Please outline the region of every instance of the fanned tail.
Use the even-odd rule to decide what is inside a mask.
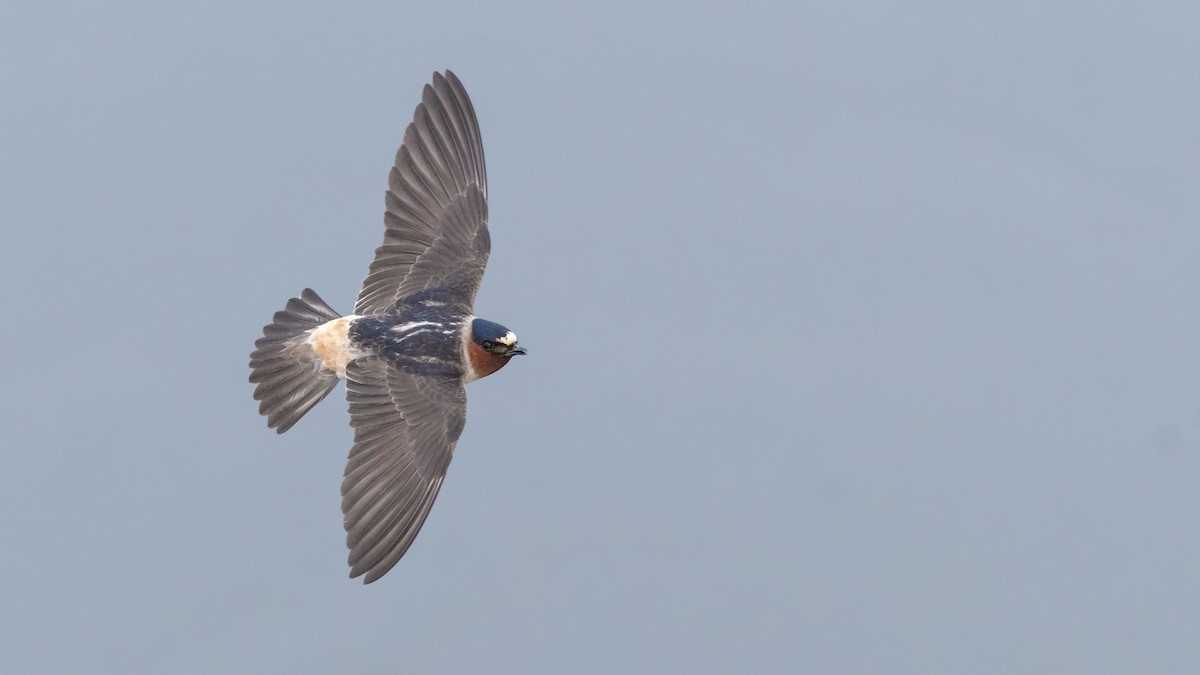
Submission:
[[[305,288],[300,298],[290,298],[284,310],[275,313],[272,323],[263,328],[264,335],[256,341],[249,365],[252,370],[249,381],[257,384],[254,394],[255,400],[261,401],[259,412],[267,417],[268,426],[283,434],[335,387],[339,379],[337,373],[325,367],[322,360],[314,351],[308,337],[312,330],[330,321],[340,318],[339,314],[331,308],[312,290]]]

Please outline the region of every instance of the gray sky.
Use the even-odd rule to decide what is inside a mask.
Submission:
[[[0,226],[5,230],[0,297],[7,312],[0,493],[0,657],[8,672],[973,673],[1200,673],[1200,263],[1200,10],[1195,3],[801,3],[531,5],[385,2],[346,9],[312,3],[8,3],[0,11]],[[382,232],[383,191],[394,152],[431,71],[451,67],[474,96],[488,158],[493,255],[476,310],[516,330],[532,355],[468,389],[471,415],[440,498],[414,548],[385,579],[367,588],[348,580],[338,490],[351,435],[340,390],[281,438],[257,415],[246,360],[263,323],[306,285],[348,312]]]

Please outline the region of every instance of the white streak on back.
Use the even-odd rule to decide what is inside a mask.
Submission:
[[[427,321],[415,321],[413,322],[409,322],[391,327],[390,330],[397,332],[406,332],[414,328],[422,326],[441,326],[441,322]]]

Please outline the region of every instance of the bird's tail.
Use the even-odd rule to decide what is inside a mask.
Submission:
[[[308,411],[325,397],[335,387],[339,378],[336,372],[325,367],[322,360],[313,349],[313,343],[309,338],[313,330],[341,316],[331,308],[311,289],[305,289],[299,298],[290,298],[284,310],[275,313],[272,322],[263,328],[264,336],[257,340],[249,364],[251,369],[250,382],[257,384],[254,394],[255,400],[261,401],[259,412],[268,417],[268,426],[282,434],[290,428]]]

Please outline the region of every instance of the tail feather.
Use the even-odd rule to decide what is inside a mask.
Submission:
[[[339,379],[336,373],[325,368],[307,340],[308,332],[341,316],[310,289],[305,289],[299,298],[290,298],[284,310],[275,313],[272,323],[263,328],[264,336],[257,340],[249,364],[252,370],[249,382],[257,384],[253,397],[261,402],[259,412],[267,417],[268,425],[282,435],[335,387]]]

